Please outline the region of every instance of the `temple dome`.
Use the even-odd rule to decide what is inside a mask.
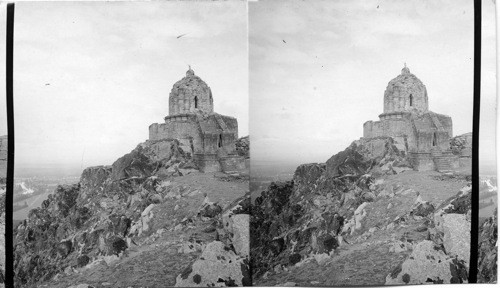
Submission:
[[[428,98],[425,85],[415,75],[411,73],[409,68],[405,65],[400,74],[389,82],[384,94],[384,113],[411,112],[422,113],[428,111]]]
[[[169,115],[197,112],[204,112],[209,113],[213,112],[213,100],[210,87],[199,77],[193,71],[190,66],[185,77],[175,83],[170,93],[169,100]]]

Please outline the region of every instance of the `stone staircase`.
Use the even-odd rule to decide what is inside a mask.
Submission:
[[[441,172],[445,172],[452,171],[452,169],[450,161],[451,161],[450,157],[446,151],[443,153],[441,150],[437,149],[432,149],[431,151],[431,155],[437,171]]]

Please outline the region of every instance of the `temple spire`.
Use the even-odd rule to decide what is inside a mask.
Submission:
[[[406,64],[406,62],[404,62],[404,68],[402,70],[401,74],[405,75],[406,74],[410,74],[410,71]]]
[[[193,76],[194,76],[194,72],[191,68],[191,65],[188,65],[189,68],[187,72],[186,73],[186,77]]]

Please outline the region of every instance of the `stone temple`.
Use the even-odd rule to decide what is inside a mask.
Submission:
[[[425,86],[405,65],[400,75],[389,82],[384,94],[384,111],[379,116],[380,121],[366,121],[363,126],[363,138],[393,137],[399,148],[407,153],[415,170],[433,170],[444,171],[456,169],[460,167],[470,165],[470,155],[454,155],[450,148],[450,140],[453,136],[453,126],[451,117],[429,111],[428,96]]]
[[[199,77],[194,72],[190,67],[185,76],[174,84],[169,97],[169,115],[164,118],[165,122],[160,124],[156,123],[149,125],[149,140],[174,139],[179,140],[184,151],[191,154],[202,172],[226,171],[239,171],[245,169],[245,163],[244,158],[237,155],[235,143],[238,138],[238,123],[236,118],[215,113],[213,106],[214,101],[210,87]]]

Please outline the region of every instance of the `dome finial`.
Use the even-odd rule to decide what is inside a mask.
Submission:
[[[401,74],[405,75],[406,74],[410,74],[410,71],[406,64],[406,62],[404,62],[404,68],[402,70]]]
[[[194,72],[191,68],[191,65],[188,65],[189,68],[187,72],[186,71],[186,75],[187,77],[191,76],[194,76]]]

